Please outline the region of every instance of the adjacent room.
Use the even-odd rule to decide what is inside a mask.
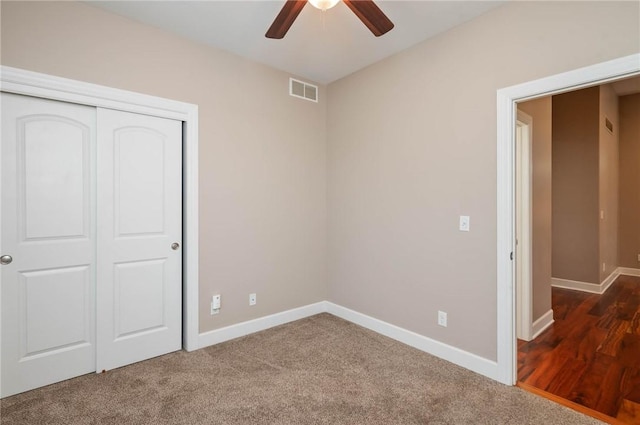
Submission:
[[[638,357],[637,329],[640,275],[638,271],[640,243],[635,227],[640,195],[638,173],[640,137],[640,78],[632,77],[615,82],[544,97],[518,104],[518,120],[523,131],[532,135],[518,138],[517,168],[520,211],[530,211],[517,214],[521,263],[532,263],[518,265],[519,321],[518,385],[584,406],[620,420],[633,422],[637,406],[635,393],[640,390],[636,376]]]
[[[616,94],[618,112],[600,120],[601,90],[640,76],[640,3],[636,1],[403,1],[399,0],[289,1],[1,1],[0,6],[0,65],[2,136],[0,188],[0,418],[3,424],[418,424],[431,423],[562,424],[640,423],[640,358],[621,346],[637,341],[640,316],[639,292],[640,230],[634,223],[639,203],[626,183],[637,176],[638,127],[625,126],[637,113],[628,100],[637,94]],[[605,411],[575,398],[572,404],[556,400],[551,389],[574,385],[586,366],[585,350],[555,366],[568,383],[539,385],[538,390],[516,386],[523,342],[563,345],[556,333],[575,313],[602,305],[598,300],[581,303],[559,291],[586,289],[606,296],[613,293],[627,297],[607,304],[586,339],[610,335],[600,351],[623,352],[623,366],[592,374],[589,384],[610,407]],[[582,197],[558,196],[536,155],[552,159],[552,99],[588,92],[566,115],[595,114],[595,127],[589,191],[580,186]],[[566,223],[595,223],[595,228],[570,229],[599,243],[596,248],[573,237],[551,235],[551,206],[585,200],[594,213]],[[532,159],[530,232],[522,228],[521,136],[529,139]],[[597,143],[618,131],[619,180],[605,179],[611,153]],[[553,266],[583,260],[582,252],[595,262],[576,266],[577,278]],[[607,387],[623,388],[624,396],[615,402]],[[528,276],[528,301],[522,301],[524,276]],[[521,262],[522,240],[532,261]],[[584,172],[560,166],[569,177]],[[569,259],[554,262],[563,247]],[[568,281],[584,284],[567,290]]]

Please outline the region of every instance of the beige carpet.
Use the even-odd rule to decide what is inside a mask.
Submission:
[[[596,424],[600,422],[514,387],[508,387],[327,314],[312,317],[191,353],[178,352],[98,375],[92,374],[1,400],[1,425],[28,424],[119,424],[417,424]]]

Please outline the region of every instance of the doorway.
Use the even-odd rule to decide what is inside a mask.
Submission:
[[[551,307],[553,328],[527,341],[518,334],[518,386],[554,399],[607,421],[613,418],[630,418],[638,405],[638,381],[635,376],[638,354],[634,328],[629,326],[637,309],[637,295],[640,290],[635,254],[640,247],[635,243],[625,247],[621,244],[611,257],[600,248],[600,259],[607,258],[606,263],[614,268],[613,278],[606,273],[587,281],[571,274],[581,272],[580,264],[587,270],[597,268],[599,259],[577,256],[581,248],[600,245],[603,240],[617,240],[622,234],[636,240],[638,233],[627,221],[621,221],[617,215],[637,217],[638,209],[635,205],[640,180],[636,177],[639,144],[636,136],[640,118],[640,77],[630,77],[610,83],[578,90],[518,103],[518,112],[525,111],[531,114],[536,125],[534,139],[534,226],[536,233],[532,239],[537,284],[532,287],[538,307],[534,309],[534,320]],[[592,220],[581,224],[581,232],[573,232],[571,251],[567,252],[563,243],[551,242],[557,236],[561,242],[568,226],[564,219],[571,208],[587,212]],[[590,205],[574,195],[567,206],[567,192],[587,192],[595,190],[599,205]],[[574,177],[582,168],[599,177],[597,181]],[[594,168],[586,152],[595,150],[598,160]],[[566,154],[568,148],[578,146],[583,156]],[[555,176],[553,202],[551,198],[551,166],[552,162]],[[589,232],[599,234],[600,241],[593,242]],[[623,182],[624,191],[618,191],[618,174]],[[554,271],[549,266],[553,245]],[[553,232],[549,225],[554,216]],[[569,229],[575,228],[576,223],[569,223]],[[516,136],[516,152],[520,147]],[[580,114],[573,113],[579,107]],[[614,234],[608,232],[613,226]]]
[[[545,78],[498,90],[497,96],[498,137],[497,142],[497,263],[498,349],[497,353],[498,381],[513,386],[517,380],[517,371],[516,352],[517,348],[516,323],[515,264],[514,260],[515,246],[515,138],[516,102],[605,83],[640,74],[640,53]]]

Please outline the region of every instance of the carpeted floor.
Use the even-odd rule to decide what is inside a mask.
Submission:
[[[226,424],[519,424],[596,424],[600,422],[514,387],[505,386],[449,363],[330,315],[322,314],[191,353],[178,352],[101,374],[91,374],[4,399],[0,403],[1,425],[76,424]]]

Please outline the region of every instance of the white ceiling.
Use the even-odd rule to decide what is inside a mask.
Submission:
[[[196,41],[223,49],[319,83],[329,83],[476,17],[506,2],[504,1],[423,1],[377,0],[377,4],[394,23],[396,28],[377,39],[342,2],[324,13],[307,4],[283,40],[266,39],[264,35],[283,5],[285,0],[246,1],[242,0],[228,1],[160,1],[146,0],[142,1],[91,1],[90,4],[172,32]]]

